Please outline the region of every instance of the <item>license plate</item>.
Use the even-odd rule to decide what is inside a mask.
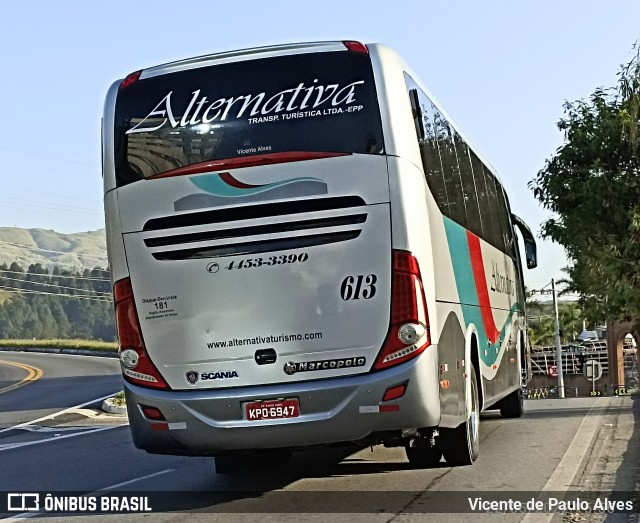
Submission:
[[[299,404],[297,399],[288,399],[286,400],[276,400],[249,402],[245,404],[246,419],[250,421],[273,419],[281,419],[299,417]]]

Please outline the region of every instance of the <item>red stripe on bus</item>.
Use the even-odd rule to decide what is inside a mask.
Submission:
[[[293,151],[289,152],[271,153],[206,161],[191,165],[174,169],[153,175],[146,178],[148,180],[187,175],[199,174],[212,172],[224,169],[233,169],[294,162],[345,156],[351,155],[351,153]]]
[[[222,181],[233,187],[243,189],[248,189],[259,188],[263,185],[254,185],[245,183],[238,180],[233,177],[230,173],[226,172],[218,173],[218,174]]]
[[[495,324],[492,313],[483,260],[479,237],[467,230],[467,238],[474,278],[476,288],[478,296],[479,304],[485,331],[490,342],[494,343],[499,339],[500,333]]]

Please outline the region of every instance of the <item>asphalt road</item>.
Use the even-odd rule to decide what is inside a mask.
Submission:
[[[446,507],[453,512],[469,511],[469,498],[498,499],[585,490],[637,492],[640,478],[640,402],[627,397],[527,401],[525,418],[507,421],[496,414],[484,415],[481,424],[481,451],[479,460],[471,467],[411,470],[401,449],[332,449],[297,453],[287,467],[258,470],[251,467],[231,475],[216,474],[213,459],[149,455],[132,447],[125,416],[97,415],[85,408],[99,406],[90,402],[120,390],[119,366],[115,359],[74,356],[0,352],[0,492],[52,492],[71,491],[103,495],[114,491],[153,495],[153,523],[191,521],[332,521],[496,521],[514,522],[551,521],[551,515],[465,513],[433,514],[434,507]],[[75,515],[72,520],[142,521],[150,515],[119,515],[115,516]],[[572,516],[570,511],[555,515],[553,521],[605,521],[605,515]],[[632,521],[627,514],[612,514],[607,521]],[[41,516],[34,511],[20,517]]]
[[[32,420],[63,409],[115,393],[122,388],[118,361],[114,358],[107,358],[73,355],[0,351],[0,429],[5,427]],[[28,379],[30,374],[28,367],[41,370],[41,376],[35,375]],[[17,385],[14,390],[2,390]]]

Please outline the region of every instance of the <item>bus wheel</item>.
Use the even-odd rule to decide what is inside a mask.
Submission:
[[[524,411],[523,404],[523,394],[521,388],[511,393],[500,402],[500,413],[503,418],[517,418],[522,417]]]
[[[410,464],[416,468],[432,468],[438,465],[442,456],[442,450],[438,444],[432,445],[428,439],[424,438],[411,439],[411,442],[405,446],[406,454]]]
[[[440,436],[443,447],[443,453],[446,461],[449,466],[461,466],[473,464],[479,455],[479,429],[480,413],[476,375],[472,365],[470,371],[471,375],[470,386],[468,391],[471,407],[467,415],[467,420],[456,428],[448,430]]]

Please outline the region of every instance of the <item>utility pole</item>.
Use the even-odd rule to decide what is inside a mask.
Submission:
[[[551,281],[554,311],[555,329],[556,352],[557,368],[558,390],[558,398],[563,399],[565,398],[563,374],[562,349],[561,345],[559,320],[556,291],[555,286],[555,281],[553,278]]]

